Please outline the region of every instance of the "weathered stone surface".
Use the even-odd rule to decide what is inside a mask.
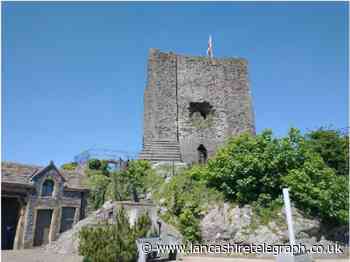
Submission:
[[[205,57],[184,56],[171,53],[163,53],[156,49],[151,49],[148,62],[148,79],[144,97],[144,125],[143,150],[139,158],[154,161],[177,161],[181,160],[187,163],[199,162],[198,147],[203,144],[209,157],[213,155],[218,147],[230,136],[236,135],[245,131],[255,133],[253,110],[248,79],[247,60],[235,58],[217,59],[212,59]],[[158,141],[168,142],[169,146],[165,148],[157,147]],[[173,150],[177,145],[179,149],[179,153]],[[176,145],[171,148],[172,144]]]
[[[62,254],[78,254],[78,249],[79,243],[78,234],[81,228],[85,226],[91,226],[96,225],[98,224],[98,220],[95,214],[91,215],[75,224],[72,229],[69,230],[61,234],[57,240],[52,242],[46,246],[46,249]]]
[[[262,224],[250,206],[238,207],[239,206],[232,207],[227,203],[222,204],[224,205],[209,208],[208,212],[201,221],[201,227],[202,237],[206,240],[229,240],[237,243],[270,244],[281,244],[288,243],[288,232],[283,209],[275,214],[270,220],[268,224]],[[297,241],[309,247],[314,244],[323,244],[325,245],[332,244],[336,241],[346,244],[342,239],[328,239],[328,233],[323,231],[323,226],[318,220],[307,218],[297,209],[293,208],[293,222],[295,234]],[[333,230],[337,230],[335,227]]]

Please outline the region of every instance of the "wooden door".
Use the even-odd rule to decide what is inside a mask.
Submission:
[[[49,235],[51,223],[52,215],[52,210],[38,210],[37,212],[36,225],[34,240],[34,246],[39,246],[43,244],[47,244],[49,241]]]
[[[73,207],[63,207],[62,210],[61,220],[60,233],[61,233],[67,230],[71,229],[74,221],[75,212],[75,208]]]

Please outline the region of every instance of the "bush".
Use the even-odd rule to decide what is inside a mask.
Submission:
[[[339,130],[335,130],[327,128],[320,128],[317,130],[308,132],[305,137],[308,144],[311,148],[321,156],[323,160],[329,167],[334,169],[337,175],[341,175],[348,176],[349,172],[349,138],[347,134],[343,133]]]
[[[70,171],[74,171],[78,166],[78,163],[74,162],[69,162],[71,163],[66,163],[61,166],[62,169]]]
[[[101,161],[98,159],[90,159],[88,162],[88,168],[92,170],[100,170],[101,166]]]
[[[139,199],[138,195],[141,193],[145,193],[144,179],[149,175],[152,171],[151,167],[148,161],[142,160],[136,160],[132,161],[129,161],[129,165],[124,174],[129,184],[130,192],[134,201],[138,202]]]
[[[335,170],[328,166],[315,148],[314,142],[310,142],[309,138],[303,137],[297,129],[291,129],[287,137],[281,138],[274,138],[271,131],[267,130],[256,136],[246,134],[230,139],[227,145],[218,151],[215,157],[209,161],[204,177],[209,187],[213,187],[224,194],[227,200],[245,204],[257,203],[264,207],[265,203],[279,198],[283,187],[291,187],[291,195],[297,206],[308,213],[319,217],[327,222],[344,224],[348,219],[348,215],[346,211],[348,207],[348,190],[346,177],[339,178],[335,174]],[[333,162],[328,157],[328,162]]]
[[[96,227],[83,227],[79,233],[79,253],[85,257],[86,261],[97,262],[127,262],[136,261],[137,255],[136,238],[145,237],[150,230],[151,226],[151,221],[147,214],[142,215],[137,221],[135,225],[131,226],[124,209],[122,208],[117,211],[115,224],[102,224]]]
[[[118,201],[134,199],[133,200],[138,202],[139,194],[144,194],[146,191],[145,181],[148,180],[150,184],[149,176],[155,179],[153,171],[147,161],[141,160],[129,161],[129,167],[125,170],[110,173],[106,171],[108,166],[107,162],[98,160],[90,160],[89,165],[94,169],[87,169],[86,171],[88,178],[88,183],[90,188],[89,203],[95,209],[101,207],[105,201],[109,200]]]
[[[155,193],[154,198],[161,202],[161,205],[166,208],[167,212],[162,217],[168,222],[175,225],[183,235],[186,240],[193,241],[200,241],[200,220],[207,208],[209,204],[223,199],[221,194],[212,189],[207,188],[204,182],[196,178],[201,177],[201,175],[197,173],[202,171],[202,167],[194,167],[194,168],[184,172],[183,173],[173,177],[169,182],[162,185],[159,192]]]
[[[127,175],[125,171],[118,171],[120,172],[115,172],[110,174],[110,182],[108,185],[107,191],[107,195],[108,199],[116,201],[120,201],[127,200],[131,199],[131,194],[130,183],[128,179]]]
[[[89,194],[89,204],[93,206],[91,207],[95,210],[101,207],[107,199],[107,190],[111,180],[110,178],[102,175],[97,172],[98,173],[93,173],[92,171],[89,175],[88,183],[90,191]]]
[[[349,219],[348,212],[348,183],[349,185],[348,177],[342,176],[337,176],[331,168],[324,166],[323,161],[319,156],[317,160],[306,162],[303,168],[291,170],[289,174],[283,179],[291,190],[293,198],[296,202],[297,206],[305,212],[311,215],[317,216],[321,218],[329,224],[347,224]]]

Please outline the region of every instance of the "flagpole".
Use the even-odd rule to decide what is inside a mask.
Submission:
[[[212,38],[210,34],[209,36],[208,45],[207,54],[209,58],[213,58],[213,53],[212,42]]]

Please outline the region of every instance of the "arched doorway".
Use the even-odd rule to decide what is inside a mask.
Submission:
[[[198,153],[198,163],[201,164],[205,164],[207,161],[207,151],[205,147],[201,144],[197,149]]]

